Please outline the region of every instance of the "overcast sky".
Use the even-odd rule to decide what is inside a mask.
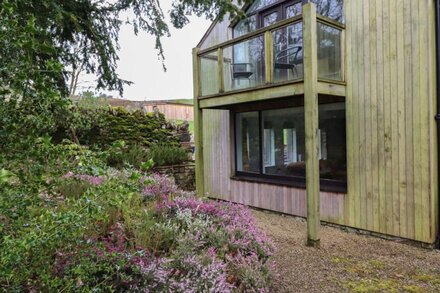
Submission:
[[[161,62],[157,56],[157,52],[154,48],[155,38],[141,32],[136,37],[131,27],[123,27],[120,32],[120,41],[121,49],[119,53],[120,60],[118,64],[118,72],[121,78],[135,83],[130,86],[125,86],[124,94],[123,98],[133,100],[147,100],[170,99],[193,98],[192,79],[192,48],[196,46],[209,26],[211,22],[203,17],[199,18],[193,15],[189,24],[180,30],[171,29],[171,37],[162,39],[165,57],[165,63],[167,68],[167,72],[163,71]],[[170,7],[171,0],[161,0],[160,3],[166,15]],[[118,93],[105,92],[118,97]],[[86,80],[87,76],[82,78]]]

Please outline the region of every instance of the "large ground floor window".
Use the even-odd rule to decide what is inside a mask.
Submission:
[[[305,187],[305,132],[303,98],[298,98],[294,103],[280,103],[278,107],[273,102],[270,106],[262,104],[258,106],[242,107],[235,112],[235,151],[236,177],[268,180],[300,187]],[[322,189],[326,190],[341,191],[346,191],[347,166],[346,161],[346,132],[345,103],[344,99],[338,98],[321,97],[319,107],[319,128],[318,132],[319,148],[319,161],[321,184]]]

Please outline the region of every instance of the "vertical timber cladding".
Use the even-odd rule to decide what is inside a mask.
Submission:
[[[435,121],[435,53],[434,0],[345,0],[347,79],[347,130],[348,158],[348,192],[345,204],[346,225],[430,243],[435,242],[437,209],[437,167]]]

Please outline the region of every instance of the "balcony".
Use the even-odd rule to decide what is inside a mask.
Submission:
[[[305,56],[312,56],[311,64],[315,64],[317,71],[316,84],[318,93],[345,96],[343,42],[345,26],[326,17],[314,14],[315,15],[301,15],[293,17],[206,49],[197,52],[195,56],[197,62],[196,79],[198,83],[196,95],[200,101],[200,108],[209,108],[222,107],[233,104],[273,98],[304,93],[304,79],[309,78],[305,73]],[[311,46],[305,45],[305,37],[314,40]]]

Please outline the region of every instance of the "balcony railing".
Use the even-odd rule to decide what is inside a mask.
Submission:
[[[281,21],[277,23],[204,50],[198,52],[200,92],[200,96],[211,96],[246,89],[250,89],[265,85],[273,85],[290,82],[302,82],[304,77],[303,17],[301,15]],[[344,25],[319,15],[316,19],[318,78],[329,82],[343,82],[344,78],[343,69],[343,39]]]

